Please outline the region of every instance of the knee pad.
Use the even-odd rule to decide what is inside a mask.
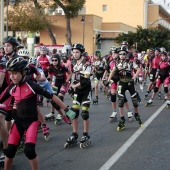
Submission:
[[[89,112],[85,110],[83,110],[81,114],[81,115],[83,119],[83,120],[87,120],[89,117]]]
[[[111,94],[111,102],[116,102],[116,94]]]
[[[124,97],[125,99],[124,95],[120,94],[118,94],[119,104],[120,109],[121,108],[124,107]]]
[[[11,158],[11,159],[14,158],[15,155],[17,150],[17,146],[16,145],[8,144],[8,147],[6,153],[6,157]]]
[[[29,160],[31,160],[35,158],[36,158],[37,154],[36,156],[35,149],[35,144],[31,143],[26,143],[25,146],[24,152],[26,156],[27,156]]]
[[[64,97],[62,96],[58,96],[61,101],[65,100],[64,99]]]
[[[125,95],[124,99],[124,103],[128,102],[127,98],[126,97]]]
[[[76,113],[75,118],[78,118],[79,116],[79,110],[74,108],[72,108],[70,109]]]
[[[135,92],[135,94],[131,96],[132,102],[134,107],[138,107],[138,105],[137,94]]]
[[[55,103],[56,102],[51,101],[50,102],[52,105],[56,110],[60,110],[60,106]]]
[[[167,93],[168,93],[168,87],[164,87],[164,92]]]
[[[155,87],[154,90],[155,93],[159,92],[158,91],[158,87]]]

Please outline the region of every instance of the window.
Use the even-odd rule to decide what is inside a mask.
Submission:
[[[107,5],[103,5],[102,9],[104,13],[106,10],[107,12]]]

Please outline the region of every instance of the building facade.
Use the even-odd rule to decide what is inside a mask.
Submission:
[[[84,44],[87,52],[91,54],[97,49],[101,50],[102,54],[103,55],[107,54],[110,49],[110,47],[116,45],[115,37],[116,37],[121,33],[128,33],[128,31],[135,31],[138,25],[144,28],[157,27],[160,29],[166,29],[170,30],[169,23],[170,25],[170,16],[168,12],[160,5],[151,3],[151,1],[147,0],[121,0],[117,1],[109,0],[104,1],[102,0],[86,0],[84,7],[77,18],[71,19],[72,39],[72,43],[76,43],[78,42]],[[66,41],[65,37],[66,33],[66,22],[65,17],[60,9],[61,15],[56,15],[52,16],[56,19],[56,23],[53,23],[52,28],[58,44],[64,44]],[[41,31],[40,38],[40,42],[45,44],[49,44],[52,42],[48,36],[46,30]],[[100,34],[100,43],[96,44],[96,36]],[[85,20],[82,24],[81,21],[83,16]]]

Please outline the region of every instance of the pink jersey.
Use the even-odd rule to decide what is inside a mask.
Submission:
[[[151,68],[156,69],[158,69],[159,61],[160,63],[161,57],[160,56],[156,56],[152,59],[151,64]]]
[[[46,55],[47,56],[40,56],[37,58],[39,62],[41,65],[42,69],[49,67],[50,64],[52,64],[52,62],[50,57]]]

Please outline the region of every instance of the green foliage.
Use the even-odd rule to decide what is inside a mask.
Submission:
[[[128,34],[123,33],[116,37],[116,39],[120,45],[122,41],[127,41],[129,45],[129,48],[136,48],[136,46],[139,51],[150,49],[148,48],[163,47],[170,51],[170,40],[169,42],[170,35],[170,31],[166,30],[160,30],[156,28],[144,29],[140,26],[137,26],[136,31],[137,32],[133,32],[129,31]]]
[[[26,32],[30,31],[31,32],[36,32],[42,30],[47,26],[50,24],[48,20],[47,22],[47,16],[41,11],[43,10],[36,9],[32,4],[24,3],[20,3],[19,5],[15,5],[13,9],[14,10],[9,11],[8,14],[8,22],[9,22],[11,27],[13,30],[17,30]]]

